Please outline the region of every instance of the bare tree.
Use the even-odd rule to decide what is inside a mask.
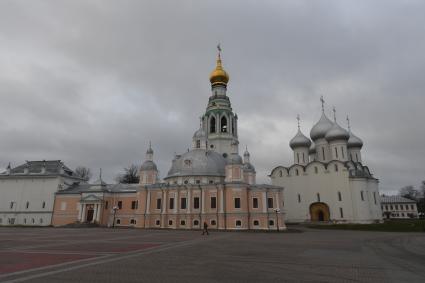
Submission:
[[[116,178],[117,183],[132,184],[139,183],[140,178],[139,175],[139,167],[133,164],[128,167],[129,168],[124,168],[124,172],[123,174],[119,174]]]
[[[413,200],[417,200],[419,193],[413,186],[409,185],[408,186],[402,187],[399,191],[399,195],[406,198]]]
[[[92,172],[91,172],[90,168],[89,168],[82,166],[78,166],[74,171],[76,176],[81,178],[85,180],[85,181],[89,181],[92,176]]]

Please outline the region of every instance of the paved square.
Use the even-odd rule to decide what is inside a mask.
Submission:
[[[208,236],[202,236],[199,231],[182,231],[92,228],[78,229],[46,228],[4,228],[0,229],[0,282],[184,282],[322,282],[339,282],[348,281],[371,282],[425,282],[425,233],[397,233],[315,230],[300,228],[300,232],[276,233],[229,232],[213,232]]]

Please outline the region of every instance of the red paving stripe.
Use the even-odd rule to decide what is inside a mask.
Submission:
[[[127,245],[123,247],[112,247],[110,244],[108,247],[100,246],[95,244],[91,245],[90,250],[91,252],[100,253],[96,255],[84,254],[80,254],[66,253],[69,252],[79,252],[74,248],[67,250],[63,248],[59,251],[45,251],[41,252],[31,251],[18,251],[14,252],[4,251],[0,251],[0,275],[43,267],[65,263],[71,263],[75,261],[97,257],[106,252],[119,253],[134,252],[156,247],[161,246],[161,244],[155,243],[146,243],[142,244]],[[78,250],[85,252],[89,251],[86,247],[82,247]]]
[[[43,247],[43,246],[32,248],[26,249],[33,251],[41,250],[46,251],[46,250],[55,251],[60,251],[67,252],[65,251],[80,252],[90,252],[109,253],[107,252],[116,253],[121,253],[134,251],[141,250],[154,247],[161,245],[157,243],[130,244],[116,243],[104,243],[99,243],[75,244],[68,244],[53,246],[47,246]]]
[[[84,259],[95,257],[96,256],[90,255],[68,254],[50,254],[40,253],[4,252],[0,252],[0,274],[4,274],[36,268],[52,265]]]

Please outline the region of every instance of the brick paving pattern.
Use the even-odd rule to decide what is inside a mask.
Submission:
[[[301,227],[299,232],[285,233],[212,232],[209,236],[202,236],[199,231],[183,231],[93,228],[76,229],[48,228],[9,228],[1,227],[0,232],[0,282],[197,282],[394,282],[425,282],[425,235],[418,233],[400,233],[312,230]]]

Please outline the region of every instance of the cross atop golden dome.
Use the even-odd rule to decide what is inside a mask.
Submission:
[[[226,86],[229,80],[229,76],[222,66],[221,55],[221,49],[220,44],[218,44],[217,49],[218,49],[218,53],[216,67],[212,72],[210,75],[210,81],[212,86],[218,85],[222,85]]]

